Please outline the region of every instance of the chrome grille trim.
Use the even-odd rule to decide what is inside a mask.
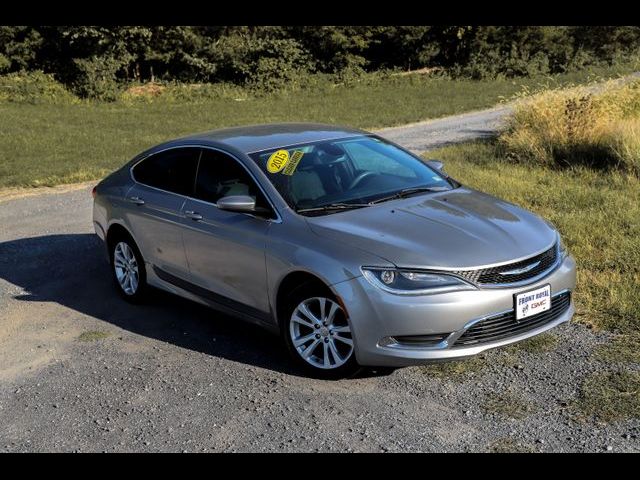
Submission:
[[[571,291],[565,290],[552,295],[551,309],[520,321],[516,321],[513,309],[476,320],[470,323],[459,337],[453,342],[452,347],[467,347],[489,343],[525,333],[555,321],[569,309],[571,302]]]
[[[532,283],[542,278],[558,267],[562,259],[559,249],[559,243],[556,243],[549,249],[541,253],[523,260],[494,267],[475,269],[456,270],[449,272],[465,280],[481,287],[493,288],[510,287]]]

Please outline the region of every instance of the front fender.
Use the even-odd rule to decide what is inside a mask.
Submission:
[[[361,276],[361,265],[375,265],[393,267],[388,261],[355,247],[340,243],[332,239],[319,236],[311,231],[304,221],[296,224],[288,226],[284,223],[274,224],[270,229],[266,247],[265,259],[270,302],[271,308],[275,311],[276,301],[279,288],[283,280],[290,274],[294,272],[303,272],[308,273],[318,278],[329,287],[336,284]]]

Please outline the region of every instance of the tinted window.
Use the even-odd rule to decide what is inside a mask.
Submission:
[[[208,202],[215,203],[222,197],[233,195],[246,195],[256,199],[256,206],[268,207],[268,205],[258,186],[243,166],[235,159],[221,152],[213,150],[203,150],[197,176],[195,197]]]
[[[139,163],[133,168],[133,175],[136,181],[143,184],[180,194],[192,196],[198,159],[201,150],[197,148],[181,148],[179,149],[173,149],[153,155]]]

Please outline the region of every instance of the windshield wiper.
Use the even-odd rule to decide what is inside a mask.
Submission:
[[[450,188],[439,186],[433,187],[416,187],[406,188],[399,191],[391,195],[379,198],[368,203],[373,204],[381,203],[387,201],[406,197],[414,194],[426,192],[435,192],[446,191],[450,190]]]
[[[343,210],[367,207],[371,205],[367,203],[332,203],[330,204],[324,205],[316,207],[306,208],[296,210],[297,213],[318,212],[322,211]]]
[[[316,207],[306,208],[296,210],[297,213],[317,212],[339,210],[343,210],[367,207],[379,203],[390,200],[402,198],[418,193],[427,192],[437,192],[451,190],[448,187],[436,186],[434,187],[413,187],[403,189],[391,195],[374,200],[367,203],[332,203]]]

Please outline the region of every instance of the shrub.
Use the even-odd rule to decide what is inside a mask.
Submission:
[[[239,34],[222,37],[211,54],[212,60],[217,66],[217,77],[221,80],[247,86],[256,91],[263,92],[272,92],[298,85],[300,76],[305,76],[314,69],[311,57],[298,41],[288,38],[262,38],[255,36]]]
[[[89,58],[74,59],[73,62],[77,71],[72,87],[76,94],[81,97],[107,101],[112,101],[117,98],[119,91],[116,74],[123,66],[123,60],[110,57],[103,57],[93,56]]]
[[[0,55],[0,73],[2,73],[6,71],[11,67],[11,63],[9,59],[5,56],[1,54]]]
[[[128,104],[141,103],[151,103],[156,101],[160,101],[164,103],[196,103],[225,98],[237,101],[246,100],[249,95],[248,89],[229,83],[204,83],[188,84],[176,82],[151,82],[142,84],[131,84],[120,92],[118,100]]]
[[[31,103],[31,104],[52,103],[72,103],[79,100],[61,84],[54,79],[53,75],[44,73],[40,71],[34,71],[29,73],[23,72],[12,73],[0,77],[0,102]]]
[[[500,137],[500,143],[509,157],[521,161],[564,166],[582,164],[606,168],[617,168],[640,176],[640,81],[622,84],[618,81],[609,81],[596,92],[594,86],[551,90],[523,98],[517,105],[504,133]]]

